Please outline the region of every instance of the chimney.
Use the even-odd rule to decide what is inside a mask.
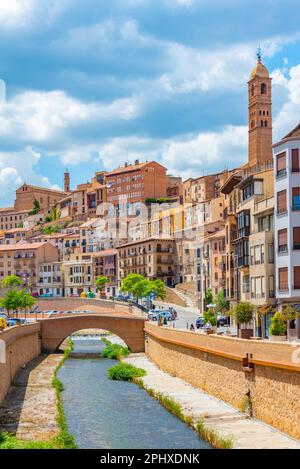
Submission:
[[[67,168],[64,174],[64,192],[70,192],[70,174]]]
[[[128,162],[126,160],[125,164],[125,167],[128,167]]]
[[[139,163],[139,159],[136,159],[135,161],[135,165],[138,165]]]

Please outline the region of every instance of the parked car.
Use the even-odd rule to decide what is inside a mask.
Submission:
[[[10,320],[14,321],[15,325],[22,325],[27,323],[26,319],[22,318],[13,318]]]
[[[217,319],[217,325],[218,327],[223,326],[228,326],[229,324],[229,317],[223,316],[219,316]]]
[[[204,327],[205,323],[205,321],[203,317],[198,317],[196,320],[196,328],[199,329]]]
[[[158,319],[162,317],[162,318],[166,318],[168,321],[172,321],[173,319],[171,312],[168,309],[167,311],[161,310],[156,310],[155,312],[151,313],[149,311],[149,316],[148,314],[149,319],[154,321],[158,321]]]
[[[130,296],[128,295],[119,294],[115,296],[114,299],[114,300],[119,301],[126,301],[130,300]]]

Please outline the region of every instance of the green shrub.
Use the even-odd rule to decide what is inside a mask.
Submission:
[[[127,357],[128,356],[130,352],[128,348],[118,344],[114,344],[107,340],[108,339],[103,339],[103,341],[106,345],[106,347],[101,353],[102,358],[115,359],[119,360],[123,357]]]
[[[271,319],[270,334],[274,336],[285,336],[287,332],[287,325],[285,320],[282,314],[278,311],[277,311]]]
[[[108,369],[108,377],[113,380],[124,381],[132,381],[136,378],[140,377],[145,376],[146,373],[143,369],[135,367],[133,365],[126,363],[119,363],[119,364],[115,366]]]
[[[209,309],[205,312],[204,313],[204,317],[205,323],[211,322],[209,323],[213,326],[216,326],[217,324],[217,318],[216,316],[211,309]]]
[[[252,322],[254,311],[254,305],[249,302],[241,302],[236,305],[236,306],[234,310],[234,314],[237,322],[239,324],[248,324],[251,320]]]

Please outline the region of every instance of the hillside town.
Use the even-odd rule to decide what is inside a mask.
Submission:
[[[162,279],[168,290],[174,289],[187,295],[200,314],[204,313],[207,303],[207,291],[214,297],[222,292],[231,309],[240,302],[250,301],[254,306],[256,319],[254,326],[255,334],[268,338],[271,319],[275,311],[289,305],[300,312],[300,175],[299,170],[300,124],[293,129],[278,142],[272,142],[272,85],[268,70],[259,57],[248,81],[248,101],[249,133],[247,162],[239,167],[183,180],[179,177],[168,173],[168,169],[156,161],[141,161],[127,162],[109,172],[97,171],[88,182],[72,187],[72,176],[67,169],[64,175],[64,187],[62,191],[34,186],[25,182],[17,189],[13,207],[0,208],[0,281],[11,275],[19,276],[34,296],[49,297],[96,295],[96,278],[102,275],[109,279],[102,293],[107,299],[118,296],[122,281],[129,273],[140,274],[149,280]],[[300,319],[289,321],[289,338],[300,339]]]

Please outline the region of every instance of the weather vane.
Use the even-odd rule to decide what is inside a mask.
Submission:
[[[260,46],[260,44],[257,50],[257,58],[259,62],[261,61],[262,57],[262,50]]]

